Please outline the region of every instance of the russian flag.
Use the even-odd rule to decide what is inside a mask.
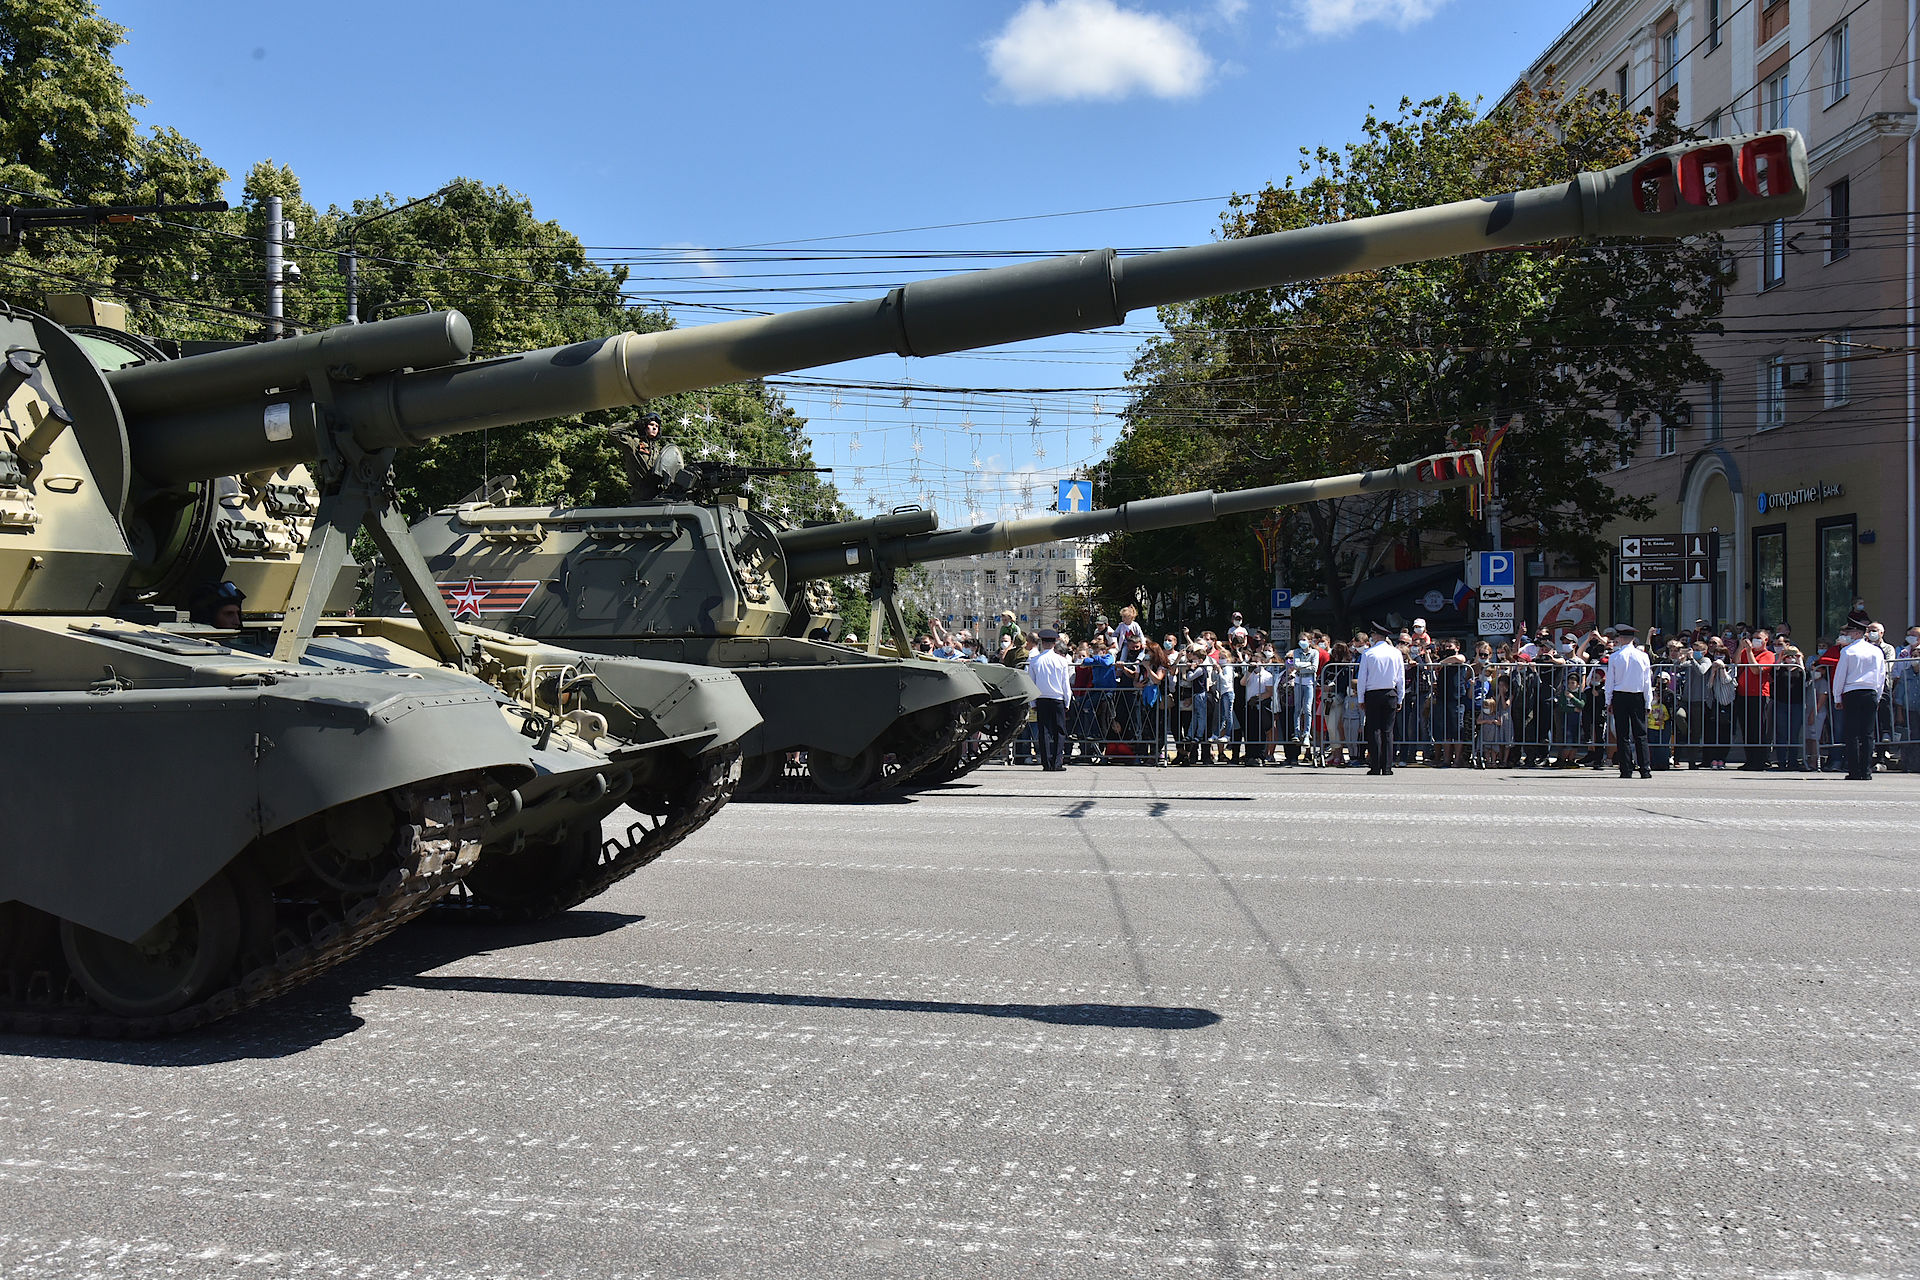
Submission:
[[[1461,578],[1457,583],[1452,598],[1453,607],[1458,611],[1464,612],[1467,603],[1475,594]]]

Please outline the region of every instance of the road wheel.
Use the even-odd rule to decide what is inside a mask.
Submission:
[[[818,749],[808,750],[808,772],[819,791],[831,796],[847,796],[861,791],[871,783],[878,769],[880,755],[871,744],[854,755],[844,756]]]
[[[220,873],[131,943],[65,920],[60,923],[61,943],[72,975],[105,1011],[133,1018],[165,1015],[203,999],[231,974],[243,937],[242,911],[230,880]]]

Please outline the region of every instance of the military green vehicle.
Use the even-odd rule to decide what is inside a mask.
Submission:
[[[415,525],[413,532],[443,586],[523,585],[480,606],[506,630],[590,650],[716,665],[739,673],[765,720],[747,739],[741,791],[845,798],[950,780],[983,761],[1023,720],[1033,688],[1020,671],[913,659],[895,598],[895,570],[926,559],[1009,548],[1112,529],[1168,527],[1305,499],[1291,487],[1229,495],[1185,494],[1121,509],[939,532],[934,514],[911,508],[865,520],[794,527],[748,507],[744,470],[686,461],[664,448],[636,502],[618,508],[512,507],[503,484]],[[1677,236],[1790,215],[1805,203],[1805,145],[1789,130],[1666,150],[1553,187],[1122,259],[1110,250],[911,284],[880,299],[660,333],[631,334],[570,350],[583,409],[876,354],[929,355],[1120,323],[1130,309],[1503,246],[1582,236]],[[864,650],[833,643],[839,624],[818,578],[868,571],[875,605]],[[474,379],[464,397],[485,414],[483,368],[447,375]],[[1396,485],[1432,485],[1433,468],[1393,472]],[[376,610],[398,610],[397,590],[377,586]]]
[[[193,1026],[262,1002],[347,958],[463,883],[497,914],[539,914],[566,906],[655,856],[703,822],[728,797],[743,733],[759,719],[735,678],[720,671],[592,656],[515,637],[458,629],[424,572],[408,588],[418,619],[321,619],[327,598],[352,600],[346,542],[363,523],[393,564],[419,563],[387,498],[392,445],[363,445],[359,419],[332,394],[390,384],[395,371],[467,358],[471,334],[457,313],[418,317],[175,360],[127,333],[0,305],[0,740],[24,796],[8,857],[0,858],[0,1026],[27,1031],[144,1035]],[[625,802],[641,814],[624,839],[601,843],[601,819]],[[200,428],[225,414],[253,424],[207,447]],[[246,611],[283,615],[279,625],[247,622]]]

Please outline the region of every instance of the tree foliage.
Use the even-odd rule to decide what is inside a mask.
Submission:
[[[358,258],[358,315],[364,319],[426,308],[458,308],[472,321],[478,354],[493,355],[584,341],[621,331],[670,328],[668,316],[624,299],[625,269],[599,266],[572,231],[537,216],[527,196],[461,176],[434,191],[372,196],[320,210],[308,202],[292,169],[268,159],[248,170],[237,207],[223,214],[172,214],[95,228],[37,230],[13,253],[0,249],[0,295],[34,307],[46,291],[92,292],[127,302],[134,330],[162,339],[234,341],[262,336],[267,199],[278,196],[292,230],[286,256],[300,265],[300,279],[286,288],[286,316],[297,329],[315,330],[347,319],[346,252]],[[0,0],[0,187],[0,203],[61,205],[219,200],[228,175],[174,129],[140,130],[133,111],[143,105],[113,59],[126,30],[101,18],[90,0]],[[492,475],[512,473],[526,501],[620,502],[628,492],[627,479],[603,429],[633,414],[608,411],[453,437],[402,455],[396,465],[405,505],[416,512],[459,499]],[[758,381],[652,401],[689,457],[722,457],[753,465],[812,466],[805,421]],[[845,517],[833,486],[805,475],[756,481],[765,505],[794,518]]]
[[[1124,432],[1107,457],[1105,502],[1202,487],[1239,488],[1355,471],[1463,444],[1472,428],[1521,416],[1503,449],[1501,490],[1509,533],[1590,565],[1601,560],[1600,530],[1613,519],[1645,514],[1645,500],[1615,492],[1607,475],[1647,423],[1680,403],[1685,386],[1711,376],[1691,341],[1719,312],[1723,265],[1718,236],[1679,242],[1609,241],[1482,252],[1161,309],[1167,336],[1148,342],[1130,375],[1138,385]],[[1303,153],[1298,177],[1231,200],[1221,222],[1224,236],[1243,237],[1564,182],[1583,170],[1613,166],[1672,138],[1651,116],[1623,113],[1607,95],[1573,96],[1527,91],[1485,115],[1457,96],[1401,105],[1397,116],[1369,115],[1356,142]],[[1423,500],[1389,495],[1311,504],[1283,516],[1280,554],[1293,585],[1329,593],[1343,624],[1350,592],[1398,546],[1417,548],[1423,533],[1485,546],[1485,533],[1460,492]],[[1251,516],[1200,529],[1120,537],[1100,553],[1096,566],[1110,606],[1137,594],[1143,603],[1197,602],[1203,615],[1225,600],[1258,602],[1265,588]]]

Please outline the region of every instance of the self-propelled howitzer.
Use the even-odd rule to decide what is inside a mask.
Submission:
[[[199,356],[175,359],[145,339],[91,322],[115,310],[57,298],[70,323],[0,304],[0,747],[21,805],[0,868],[0,1028],[143,1035],[196,1025],[264,1001],[347,958],[461,885],[485,884],[492,906],[521,915],[556,909],[669,847],[725,801],[741,734],[758,720],[737,681],[727,673],[591,657],[534,641],[384,620],[313,622],[340,581],[345,537],[386,483],[385,463],[328,437],[329,490],[323,496],[300,465],[158,483],[137,469],[141,419],[113,387],[132,368],[167,369],[185,395],[259,394],[219,383],[232,362],[209,357],[204,384],[193,375]],[[389,371],[443,356],[463,326],[441,318],[294,343],[244,366],[278,386],[322,385],[359,367]],[[241,616],[289,612],[302,589],[308,623],[297,643]],[[601,844],[601,818],[625,801],[645,815],[624,840]],[[375,536],[404,544],[404,529],[383,512]],[[143,412],[178,403],[163,385]],[[316,518],[331,521],[333,546],[313,534]]]
[[[387,384],[343,389],[334,401],[365,427],[359,443],[370,448],[547,413],[590,409],[876,354],[929,355],[1120,323],[1130,309],[1499,247],[1581,236],[1680,236],[1796,214],[1805,204],[1806,152],[1797,133],[1779,131],[1659,151],[1632,163],[1541,189],[1122,259],[1109,250],[910,284],[878,299],[661,333],[626,335],[560,349],[406,374]],[[903,512],[853,526],[789,529],[731,495],[688,491],[666,498],[595,510],[474,505],[438,513],[414,529],[442,583],[526,583],[500,620],[512,630],[592,650],[677,657],[739,670],[766,722],[748,741],[744,788],[806,779],[838,796],[913,780],[939,742],[960,736],[980,751],[1014,724],[1032,690],[1018,673],[954,674],[878,654],[871,620],[866,654],[817,640],[837,633],[811,578],[876,570],[875,597],[884,606],[895,564],[993,543],[969,530],[933,534],[928,513]],[[1223,512],[1219,496],[1188,495],[1092,516],[1077,524],[995,526],[993,537],[1064,536],[1158,519],[1185,524]],[[257,447],[258,415],[236,410],[215,429],[159,433],[150,467],[191,469],[231,448]],[[311,430],[306,407],[293,405],[293,431]]]
[[[926,512],[902,512],[853,526],[792,530],[726,493],[697,493],[697,485],[661,500],[596,510],[477,506],[437,513],[414,529],[440,582],[527,584],[503,595],[506,628],[586,649],[705,661],[741,672],[765,721],[749,739],[743,789],[807,781],[839,797],[914,780],[933,752],[965,754],[957,739],[989,748],[1015,721],[1032,689],[1019,674],[908,662],[878,654],[872,627],[866,653],[819,642],[836,625],[807,581],[848,572],[877,572],[875,599],[885,608],[895,561],[956,554],[1003,539],[1194,522],[1223,512],[1218,495],[1185,495],[1065,524],[995,525],[995,533],[931,532]],[[358,442],[372,448],[559,411],[580,411],[880,353],[928,355],[1119,323],[1130,309],[1484,249],[1581,236],[1676,236],[1792,215],[1805,204],[1805,147],[1794,132],[1781,130],[1666,151],[1548,188],[1123,259],[1107,251],[909,284],[875,300],[604,341],[402,375],[389,385],[346,389],[333,401],[366,427]],[[235,411],[214,430],[164,435],[155,468],[205,466],[205,454],[257,443],[257,417]],[[1254,494],[1249,509],[1297,499]],[[294,433],[310,430],[304,408],[294,404]]]

